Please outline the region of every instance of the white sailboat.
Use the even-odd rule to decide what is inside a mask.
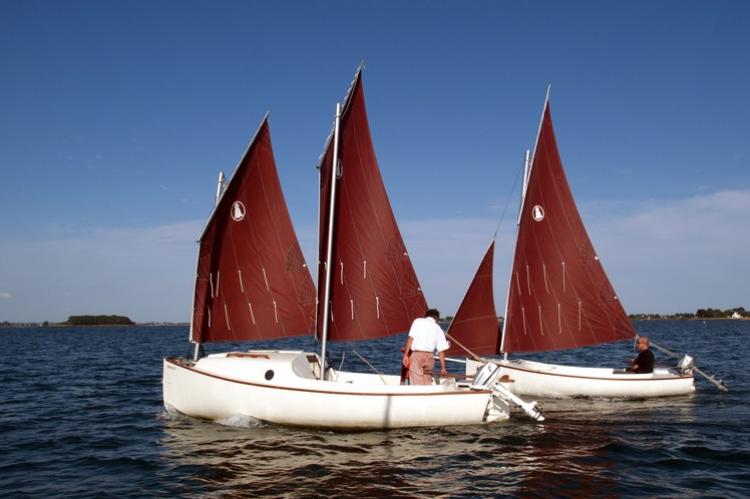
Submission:
[[[164,404],[167,408],[194,417],[219,420],[239,415],[279,424],[340,429],[362,429],[481,424],[508,419],[511,404],[517,404],[538,421],[544,418],[533,404],[527,404],[510,392],[507,383],[498,382],[499,370],[492,362],[481,365],[475,377],[437,379],[433,385],[420,386],[400,385],[400,375],[366,374],[340,371],[326,366],[326,340],[370,339],[405,332],[413,319],[425,312],[426,303],[394,218],[376,160],[368,125],[361,74],[359,69],[342,107],[337,106],[336,122],[320,161],[320,247],[319,284],[317,298],[286,209],[272,155],[267,119],[263,123],[220,199],[201,238],[190,340],[197,345],[195,358],[165,358],[163,365]],[[264,339],[305,334],[315,329],[322,346],[321,356],[311,352],[254,350],[198,356],[198,346],[203,342]]]
[[[526,164],[513,265],[510,277],[505,317],[499,349],[491,352],[497,333],[497,324],[486,323],[481,327],[464,327],[450,334],[462,343],[484,345],[484,349],[470,350],[476,355],[503,354],[501,372],[513,379],[512,390],[517,394],[538,397],[650,397],[688,394],[694,391],[693,367],[688,357],[676,367],[658,367],[648,374],[629,373],[622,368],[598,368],[557,365],[512,358],[508,354],[569,349],[616,341],[633,340],[637,335],[620,302],[589,239],[568,184],[559,154],[552,124],[548,93],[545,103],[532,160]],[[463,315],[463,324],[470,324],[467,319],[494,314],[494,309],[467,304],[473,311]],[[483,287],[492,286],[491,280],[484,279]],[[469,361],[467,368],[471,373],[475,362]]]

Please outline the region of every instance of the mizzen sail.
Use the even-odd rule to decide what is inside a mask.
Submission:
[[[332,259],[328,339],[341,341],[369,339],[406,332],[414,318],[423,314],[427,308],[424,297],[391,208],[374,151],[366,111],[361,71],[358,71],[343,108],[339,128],[337,182],[333,228]],[[327,253],[332,165],[335,143],[332,137],[320,159],[320,213],[319,254],[322,261]],[[319,263],[319,305],[317,331],[322,332],[325,272],[325,261]]]
[[[591,243],[577,208],[565,175],[555,138],[548,100],[545,106],[520,217],[512,272],[510,276],[507,315],[503,331],[502,352],[517,352],[566,349],[631,338],[636,334],[618,298]]]
[[[500,338],[493,294],[493,263],[495,240],[489,246],[463,299],[451,323],[447,332],[451,340],[451,347],[446,353],[450,355],[467,356],[467,350],[476,355],[497,355],[499,348],[499,342]]]
[[[240,341],[286,337],[312,333],[314,327],[315,289],[293,228],[283,195],[274,159],[267,117],[261,124],[226,188],[201,237],[197,272],[191,333],[191,341],[198,342]]]

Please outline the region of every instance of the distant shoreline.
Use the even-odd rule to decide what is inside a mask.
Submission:
[[[99,328],[104,327],[127,328],[141,328],[190,327],[190,322],[151,322],[128,324],[99,324],[75,325],[63,323],[39,322],[13,322],[5,321],[0,323],[0,329],[17,328],[52,328],[56,329],[73,328]],[[630,320],[642,322],[661,321],[749,321],[750,317],[741,317],[737,318],[727,317],[688,317],[666,316],[652,315],[654,316],[635,314],[628,317]],[[453,318],[449,316],[441,319],[440,322],[449,324]],[[499,324],[505,320],[501,317],[498,317]]]
[[[738,318],[726,317],[705,317],[707,318],[695,317],[686,318],[676,317],[630,317],[631,320],[638,321],[737,321],[750,320],[750,317],[742,317]]]

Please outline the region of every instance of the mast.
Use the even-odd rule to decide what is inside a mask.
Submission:
[[[330,288],[332,269],[333,236],[336,194],[338,153],[339,143],[339,129],[341,114],[341,105],[337,102],[336,109],[336,114],[334,132],[334,145],[331,169],[331,185],[329,211],[326,255],[325,266],[324,298],[322,323],[323,327],[321,341],[321,368],[320,379],[325,380],[326,350],[329,325]]]
[[[520,223],[520,219],[522,212],[522,207],[525,196],[527,190],[530,173],[530,150],[526,148],[524,159],[524,172],[523,176],[522,189],[520,194],[519,205],[519,214],[517,224],[517,227]]]
[[[225,177],[223,171],[219,171],[215,195],[215,207],[217,207],[223,193],[225,185],[224,181]],[[194,354],[193,355],[193,360],[196,361],[199,359],[201,342],[195,342]],[[190,335],[192,339],[194,323],[194,314],[191,313]],[[193,299],[193,310],[195,305],[195,293]],[[200,252],[198,252],[198,257],[199,259]]]
[[[530,153],[529,149],[526,149],[524,157],[524,169],[522,187],[520,195],[519,211],[517,223],[516,238],[517,239],[523,207],[523,203],[530,173]],[[510,287],[512,284],[513,262],[512,260],[508,293],[506,293],[506,299],[503,320],[503,325],[501,337],[500,352],[503,353],[504,359],[507,360],[508,354],[504,351],[505,341],[505,336],[507,321],[508,308],[510,296]]]
[[[215,197],[215,206],[218,206],[219,201],[223,192],[225,186],[224,182],[225,178],[223,171],[219,171],[217,182]]]

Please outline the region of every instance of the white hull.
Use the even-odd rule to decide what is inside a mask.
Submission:
[[[501,375],[506,375],[514,381],[509,385],[512,392],[520,396],[559,398],[576,397],[639,398],[672,396],[690,394],[695,391],[693,373],[683,374],[676,369],[658,368],[653,373],[647,374],[628,373],[621,370],[554,365],[524,360],[500,360]],[[480,363],[472,361],[467,364],[467,373],[471,373]]]
[[[408,427],[481,424],[509,418],[509,406],[505,400],[493,394],[491,388],[473,389],[469,383],[457,383],[452,379],[436,385],[416,386],[400,385],[398,376],[341,372],[329,369],[328,380],[315,379],[319,366],[317,356],[301,352],[267,351],[252,351],[244,353],[215,354],[201,359],[195,363],[183,359],[169,358],[164,360],[163,385],[165,407],[190,416],[212,420],[220,420],[239,415],[277,424],[338,429],[376,429]]]

